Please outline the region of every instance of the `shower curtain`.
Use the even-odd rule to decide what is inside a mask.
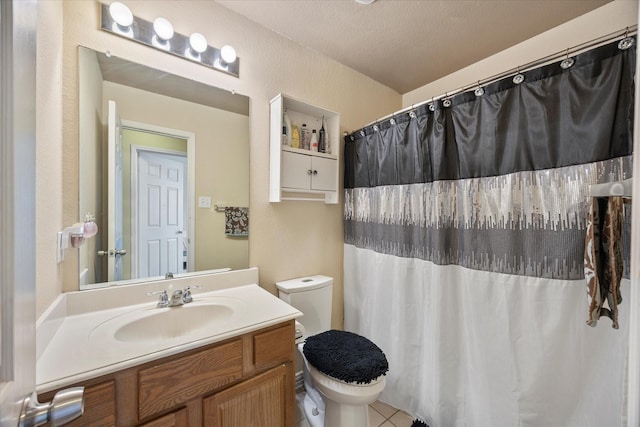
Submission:
[[[623,424],[625,371],[628,337],[628,261],[625,265],[618,329],[612,329],[610,319],[602,318],[594,328],[587,325],[588,307],[583,264],[589,185],[629,178],[631,170],[635,49],[620,49],[617,42],[575,56],[573,65],[564,69],[559,62],[520,74],[524,79],[509,77],[474,91],[430,103],[345,136],[345,252],[344,259],[345,329],[371,338],[386,354],[391,367],[381,399],[428,422],[431,427],[478,426],[610,427]],[[629,259],[630,208],[625,209],[624,259]]]

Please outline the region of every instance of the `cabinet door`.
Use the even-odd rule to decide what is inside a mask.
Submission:
[[[172,413],[171,413],[152,421],[146,423],[141,425],[140,427],[187,427],[188,423],[187,410],[184,408],[180,410]]]
[[[281,186],[284,188],[292,189],[309,190],[310,188],[311,176],[311,156],[295,153],[283,151],[282,156]]]
[[[295,396],[293,390],[292,364],[288,363],[277,367],[207,398],[203,402],[204,425],[208,427],[274,427],[293,426],[295,418]]]
[[[337,167],[337,161],[338,160],[318,157],[312,157],[312,173],[311,190],[329,191],[337,191],[337,175],[336,171]]]

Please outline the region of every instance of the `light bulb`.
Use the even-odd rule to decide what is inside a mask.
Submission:
[[[194,33],[190,35],[189,41],[190,45],[193,50],[199,53],[204,53],[207,49],[207,41],[205,37],[200,33]]]
[[[123,27],[128,27],[132,25],[133,21],[133,14],[127,6],[120,2],[113,2],[109,7],[109,13],[112,19],[119,25]]]
[[[170,40],[174,34],[174,30],[172,24],[166,19],[162,17],[159,17],[154,20],[153,27],[156,34],[158,38],[164,41]]]
[[[221,57],[224,62],[228,64],[231,64],[235,62],[237,58],[236,52],[234,48],[229,45],[225,45],[221,48],[220,53]]]

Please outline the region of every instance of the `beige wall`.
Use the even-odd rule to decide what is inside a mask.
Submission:
[[[63,196],[62,196],[64,167],[62,162],[63,154],[63,144],[62,79],[63,42],[60,23],[63,18],[62,2],[41,2],[37,4],[38,12],[36,88],[37,101],[36,106],[36,225],[36,312],[38,316],[60,292],[62,286],[60,272],[56,263],[56,233],[62,229]]]
[[[638,8],[638,0],[616,0],[553,29],[552,29],[492,56],[403,95],[403,108],[409,107],[414,104],[418,104],[451,91],[471,85],[478,81],[545,57],[637,24]]]
[[[50,192],[62,206],[62,212],[56,212],[50,226],[40,234],[47,245],[55,248],[55,233],[64,224],[70,224],[78,220],[77,137],[77,45],[82,45],[101,51],[110,51],[117,56],[251,97],[250,130],[250,265],[260,267],[260,285],[275,293],[275,281],[311,274],[322,274],[335,277],[333,326],[342,326],[342,278],[343,232],[341,204],[330,206],[312,202],[286,202],[271,205],[268,201],[269,177],[269,101],[280,92],[341,113],[341,131],[352,130],[401,106],[401,97],[394,91],[313,51],[306,49],[231,12],[214,2],[192,1],[125,1],[135,15],[148,20],[161,16],[170,18],[176,31],[186,35],[196,31],[203,32],[211,45],[219,47],[228,42],[236,48],[241,62],[240,79],[229,76],[99,30],[99,4],[90,0],[67,1],[61,2],[40,2],[62,4],[64,12],[64,26],[55,21],[56,28],[63,28],[64,50],[62,93],[64,117],[64,133],[62,137],[55,135],[50,141],[52,153],[63,152],[64,168],[51,171],[52,179],[62,181],[62,193],[56,188]],[[77,282],[78,261],[69,250],[65,262],[57,267],[53,250],[44,252],[39,269],[56,272],[59,266],[63,280],[54,280],[55,275],[39,276],[37,310],[41,314],[61,289],[70,290],[67,284]],[[46,204],[38,203],[38,218],[51,214]]]

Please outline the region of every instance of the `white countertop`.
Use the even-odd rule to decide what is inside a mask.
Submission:
[[[136,342],[118,341],[113,335],[114,330],[123,325],[122,320],[157,310],[182,310],[182,307],[156,309],[156,299],[149,302],[92,311],[73,310],[58,318],[55,322],[41,322],[42,334],[49,335],[39,351],[36,372],[37,393],[49,391],[181,352],[234,337],[282,322],[300,317],[302,313],[257,285],[251,284],[204,292],[194,292],[192,306],[221,302],[234,306],[234,317],[213,323],[205,329],[194,320],[194,332],[188,335]]]

